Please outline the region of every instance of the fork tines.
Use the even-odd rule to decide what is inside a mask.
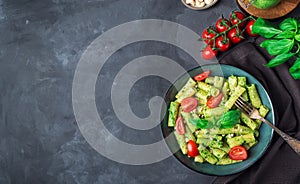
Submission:
[[[251,105],[252,104],[250,104],[247,102],[241,97],[239,97],[235,103],[235,104],[240,110],[249,115],[251,114],[254,109]]]

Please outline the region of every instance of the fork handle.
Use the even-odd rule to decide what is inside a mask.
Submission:
[[[262,121],[268,125],[276,131],[290,146],[299,156],[300,154],[300,141],[288,135],[279,129],[271,123],[265,119],[264,118],[260,118],[261,122]]]

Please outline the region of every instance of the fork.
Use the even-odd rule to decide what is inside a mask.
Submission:
[[[300,154],[300,141],[288,135],[279,129],[275,126],[260,115],[258,110],[251,105],[251,104],[247,102],[241,97],[239,97],[235,103],[235,106],[239,107],[237,108],[239,109],[252,119],[256,119],[260,120],[265,123],[276,131],[291,147],[299,156]]]

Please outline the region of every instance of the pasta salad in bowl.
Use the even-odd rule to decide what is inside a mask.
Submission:
[[[166,139],[167,144],[178,160],[186,166],[201,173],[212,175],[227,175],[239,172],[247,168],[260,158],[266,150],[271,140],[273,134],[273,130],[259,121],[250,119],[247,115],[243,113],[234,105],[236,100],[240,97],[247,101],[257,108],[262,116],[266,117],[270,122],[274,123],[274,113],[271,101],[267,93],[263,87],[253,76],[246,72],[233,66],[216,64],[214,65],[205,65],[194,69],[188,72],[177,80],[168,91],[165,100],[168,106],[168,111],[165,115],[161,124],[164,137],[173,136],[173,139]]]

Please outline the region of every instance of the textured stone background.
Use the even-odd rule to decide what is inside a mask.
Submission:
[[[210,183],[215,178],[199,174],[185,167],[172,157],[158,163],[142,166],[131,166],[120,164],[105,158],[92,149],[82,136],[77,126],[72,109],[71,95],[72,81],[75,69],[81,55],[90,42],[109,29],[120,24],[133,20],[152,18],[168,20],[182,24],[197,32],[208,26],[223,14],[228,15],[231,10],[238,8],[235,1],[226,1],[222,0],[213,8],[203,11],[192,11],[184,7],[179,0],[31,0],[0,0],[0,183],[110,183],[114,184],[119,183]],[[110,131],[119,138],[132,143],[136,143],[138,137],[145,143],[150,143],[161,139],[160,127],[147,131],[138,132],[128,128],[121,124],[111,110],[111,104],[109,100],[112,79],[124,64],[137,57],[150,54],[162,55],[178,61],[184,68],[189,69],[196,65],[186,54],[173,46],[156,42],[143,42],[127,46],[115,53],[108,61],[99,75],[107,81],[98,81],[96,97],[99,112]],[[131,92],[130,97],[133,111],[141,118],[150,115],[147,107],[148,101],[153,95],[164,95],[170,84],[162,78],[148,77],[136,83]]]

